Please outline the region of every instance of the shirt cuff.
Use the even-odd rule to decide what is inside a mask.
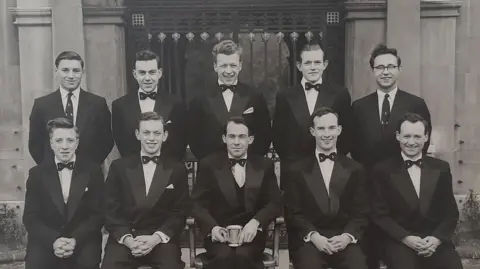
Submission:
[[[352,241],[351,243],[355,244],[355,243],[359,242],[358,241],[354,236],[349,233],[344,233],[344,235],[346,235],[350,237]]]
[[[128,237],[131,236],[129,237],[133,237],[133,235],[131,234],[126,234],[122,236],[118,241],[118,243],[123,244],[124,244],[124,240]]]
[[[312,231],[308,233],[307,236],[306,236],[303,238],[304,242],[311,242],[311,236],[315,233],[317,233],[317,231]]]
[[[162,241],[161,243],[168,243],[170,239],[170,237],[166,235],[162,232],[161,231],[157,231],[153,234],[157,234],[160,237]]]

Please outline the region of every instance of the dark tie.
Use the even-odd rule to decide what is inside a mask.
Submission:
[[[334,161],[336,154],[335,152],[329,154],[328,155],[321,153],[318,154],[319,160],[320,162],[324,162],[326,159],[330,159],[330,160]]]
[[[139,94],[140,100],[145,100],[147,98],[151,98],[149,99],[155,100],[157,96],[157,92],[149,92],[151,93],[140,92]]]
[[[306,82],[305,85],[305,90],[308,90],[306,91],[313,89],[317,90],[318,91],[320,90],[321,84],[313,84],[309,82]]]
[[[232,167],[236,165],[237,164],[238,164],[243,167],[244,165],[245,167],[246,159],[238,159],[230,158],[229,161],[229,165]]]
[[[385,94],[382,106],[382,110],[381,121],[382,125],[387,125],[389,120],[390,114],[390,103],[388,99],[389,98],[389,94]]]
[[[69,92],[67,96],[67,102],[65,110],[65,115],[67,119],[71,121],[72,125],[74,123],[73,116],[73,105],[71,97],[72,97],[73,93],[71,92]]]
[[[160,156],[155,156],[151,157],[147,156],[141,156],[142,162],[144,164],[146,164],[150,162],[151,161],[152,161],[156,164],[158,164],[160,160]]]
[[[70,170],[73,170],[74,166],[74,162],[62,163],[61,162],[57,164],[57,169],[58,171],[62,171],[65,167],[66,168]]]
[[[222,92],[227,91],[225,90],[230,89],[234,94],[236,91],[236,87],[238,86],[234,85],[227,85],[221,84],[223,85],[219,85],[220,88]]]
[[[419,159],[415,161],[409,160],[405,160],[405,164],[407,167],[407,169],[413,166],[414,165],[419,166],[417,167],[422,167],[422,159]]]

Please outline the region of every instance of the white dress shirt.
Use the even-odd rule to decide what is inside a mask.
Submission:
[[[58,172],[60,182],[61,186],[62,194],[64,201],[65,204],[67,204],[69,196],[70,189],[73,171],[69,169],[65,168],[60,171],[57,170]],[[57,168],[58,164],[59,163],[63,162],[61,161],[56,157],[55,158],[55,163]],[[76,155],[74,154],[72,158],[69,162],[75,162],[76,160]]]
[[[234,95],[234,92],[229,89],[228,89],[224,91],[223,90],[222,95],[224,100],[227,108],[227,111],[231,111],[230,110]],[[219,80],[218,81],[218,85],[224,85],[224,83]],[[238,80],[237,80],[231,85],[236,85],[238,84]]]
[[[386,93],[382,91],[377,89],[378,103],[379,112],[380,120],[382,117],[382,111],[383,103]],[[391,111],[393,106],[396,94],[398,90],[398,88],[396,87],[388,93],[389,95],[388,100],[390,104],[390,111]]]
[[[301,83],[302,87],[303,87],[307,103],[310,115],[313,114],[318,96],[319,92],[317,90],[313,89],[309,90],[305,90],[305,86],[306,82],[309,82],[304,78],[302,78]],[[319,80],[311,84],[322,84],[322,78],[319,79]]]
[[[409,175],[416,192],[418,197],[420,197],[420,193],[421,175],[421,168],[416,165],[412,165],[411,167],[407,169]],[[415,161],[422,158],[422,155],[421,155],[417,158],[414,159],[410,158],[407,156],[402,152],[401,154],[404,161],[408,160]]]
[[[76,125],[76,121],[78,109],[79,100],[80,88],[79,86],[78,88],[72,91],[73,94],[71,98],[72,103],[73,107],[73,120],[74,120],[73,124]],[[71,91],[66,90],[61,87],[60,86],[60,90],[62,102],[64,113],[67,105],[68,97],[68,93]]]
[[[137,97],[139,101],[140,108],[142,113],[154,111],[155,103],[156,100],[154,100],[150,98],[147,97],[145,100],[141,100],[139,96],[140,94],[140,92],[144,92],[145,94],[149,94],[140,89],[137,92]],[[148,93],[154,92],[158,94],[158,88],[156,88],[152,91]]]
[[[232,172],[234,176],[235,180],[240,188],[244,186],[246,178],[246,166],[247,164],[245,162],[245,166],[241,166],[241,165],[237,163],[232,168]],[[247,153],[245,156],[240,159],[246,159],[247,157]],[[229,158],[235,158],[229,154]]]

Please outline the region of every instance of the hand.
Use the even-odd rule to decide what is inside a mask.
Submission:
[[[335,247],[330,243],[326,237],[322,236],[317,232],[316,232],[311,235],[311,241],[319,251],[323,252],[329,255],[335,254],[334,253]]]
[[[328,239],[328,241],[334,248],[334,252],[338,252],[343,250],[352,242],[352,238],[346,234],[341,234],[343,235],[338,235]]]
[[[406,236],[402,241],[403,243],[412,249],[418,252],[424,251],[426,249],[427,243],[421,238],[417,236]]]
[[[239,241],[240,245],[244,243],[248,243],[252,242],[255,237],[257,233],[257,230],[260,224],[257,220],[253,219],[251,219],[243,228],[240,234]]]
[[[135,237],[134,240],[135,241],[139,244],[137,250],[133,252],[131,254],[135,253],[135,255],[141,256],[145,256],[149,254],[153,249],[156,246],[162,242],[161,238],[158,234],[155,234],[151,235],[144,235]]]
[[[140,250],[139,249],[140,243],[135,240],[132,236],[127,236],[124,240],[123,244],[130,249],[132,255],[136,257],[140,254]]]
[[[66,244],[61,247],[64,251],[63,258],[67,258],[73,255],[74,250],[76,245],[76,240],[73,238],[69,238],[66,240],[68,240],[67,244]]]
[[[219,226],[215,226],[212,230],[211,235],[213,243],[214,242],[218,242],[223,243],[227,242],[227,238],[228,234],[227,230],[224,228]]]
[[[441,241],[437,238],[432,236],[428,236],[423,239],[426,243],[426,247],[425,250],[418,252],[418,255],[425,257],[429,257],[433,255],[435,252],[437,248],[441,243]]]
[[[63,246],[68,244],[69,243],[69,239],[67,238],[61,237],[57,239],[54,241],[53,246],[54,253],[57,257],[62,258],[64,257],[65,251],[63,248]]]

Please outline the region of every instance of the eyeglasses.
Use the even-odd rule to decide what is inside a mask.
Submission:
[[[383,66],[385,65],[381,65],[373,67],[375,71],[382,72],[396,69],[400,66],[393,65]]]

